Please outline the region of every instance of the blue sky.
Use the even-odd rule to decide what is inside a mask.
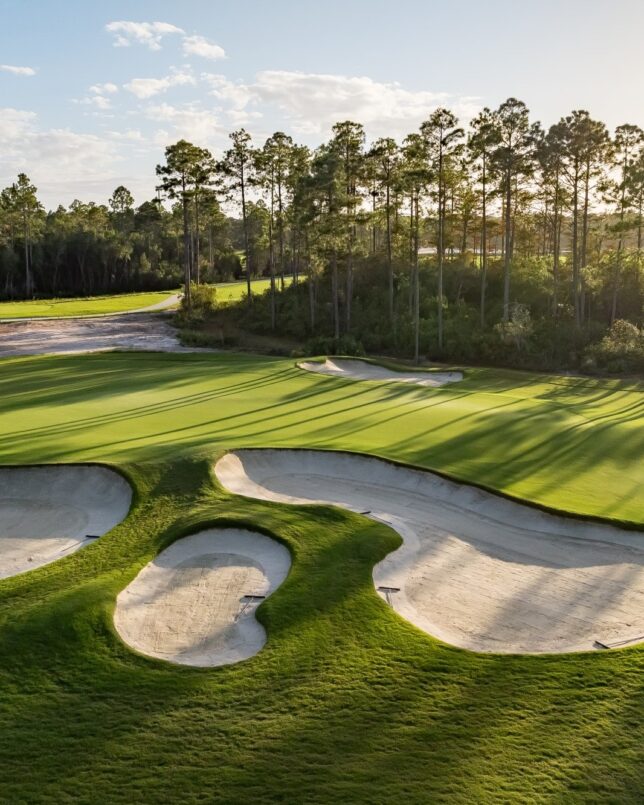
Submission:
[[[75,0],[0,0],[0,184],[8,184],[21,169],[31,175],[48,207],[76,199],[104,201],[118,183],[127,184],[140,202],[154,191],[154,165],[162,159],[164,145],[184,136],[217,152],[226,146],[227,133],[243,124],[260,144],[273,130],[285,130],[297,140],[314,146],[326,138],[334,120],[352,118],[364,123],[369,136],[405,136],[438,105],[451,106],[464,122],[482,105],[496,106],[511,94],[522,99],[546,127],[575,108],[585,108],[612,127],[628,121],[644,126],[644,59],[641,41],[644,27],[644,0],[398,0],[326,0],[320,3],[286,0],[147,2],[79,2]]]

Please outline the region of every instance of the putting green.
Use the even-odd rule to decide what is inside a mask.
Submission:
[[[236,355],[192,355],[115,355],[4,360],[0,388],[0,461],[17,463],[90,460],[133,461],[164,459],[199,448],[258,446],[290,447],[297,446],[361,451],[433,469],[531,501],[569,512],[643,523],[644,513],[641,491],[644,484],[644,398],[641,386],[621,382],[471,369],[460,383],[434,390],[329,379],[297,369],[292,360]]]
[[[327,378],[298,370],[290,360],[232,355],[112,354],[12,359],[0,363],[0,463],[104,461],[120,466],[137,490],[131,515],[108,535],[63,560],[0,583],[0,788],[6,801],[211,802],[468,802],[641,802],[644,795],[643,648],[556,656],[480,655],[441,644],[399,618],[373,591],[372,567],[400,543],[393,530],[346,511],[319,506],[299,508],[230,496],[212,480],[212,463],[227,447],[296,446],[357,450],[432,468],[552,507],[644,525],[644,442],[642,385],[471,369],[461,383],[435,389]],[[294,562],[287,580],[256,612],[269,637],[264,649],[247,662],[212,670],[176,667],[135,654],[116,637],[112,617],[116,597],[161,550],[181,536],[218,525],[264,531],[288,545]]]

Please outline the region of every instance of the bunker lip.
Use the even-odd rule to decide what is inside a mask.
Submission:
[[[607,524],[555,515],[434,474],[357,454],[285,449],[247,449],[226,454],[215,466],[215,475],[227,490],[244,496],[295,504],[335,504],[392,526],[403,538],[403,545],[374,567],[374,584],[397,612],[420,628],[444,641],[469,650],[498,653],[554,653],[591,650],[625,641],[628,646],[644,639],[644,543],[640,534]]]
[[[117,597],[114,619],[115,629],[125,643],[142,654],[178,664],[202,667],[213,667],[240,662],[257,654],[266,642],[265,630],[255,617],[256,607],[283,582],[289,571],[291,560],[288,550],[279,542],[258,532],[229,527],[208,529],[177,540],[144,567],[136,577]]]
[[[428,387],[438,387],[463,380],[462,372],[421,371],[393,370],[380,365],[356,359],[327,358],[323,364],[312,361],[301,361],[297,363],[299,369],[328,376],[375,382],[390,382],[394,381]]]
[[[0,467],[0,579],[16,575],[42,566],[75,552],[109,531],[128,515],[132,499],[132,490],[125,478],[115,471],[101,465],[41,465]]]

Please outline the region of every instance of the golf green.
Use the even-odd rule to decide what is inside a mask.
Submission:
[[[640,802],[644,796],[644,648],[586,654],[532,656],[476,654],[441,644],[399,618],[373,591],[372,566],[400,543],[389,528],[345,511],[321,506],[289,507],[228,495],[212,477],[212,461],[227,448],[255,446],[328,448],[365,452],[439,471],[547,507],[644,527],[644,388],[634,383],[471,369],[460,383],[435,389],[334,379],[299,371],[290,360],[237,355],[112,354],[3,360],[0,378],[0,463],[100,462],[116,466],[132,481],[136,495],[130,516],[104,538],[65,559],[0,583],[0,790],[6,802],[386,802]],[[116,638],[111,617],[116,596],[151,558],[178,537],[214,525],[236,525],[264,531],[290,547],[294,565],[285,583],[257,611],[269,635],[265,649],[246,663],[209,670],[178,667],[134,654]]]

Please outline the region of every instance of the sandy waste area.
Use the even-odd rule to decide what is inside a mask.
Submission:
[[[169,323],[164,315],[142,314],[121,314],[102,317],[28,320],[24,321],[0,322],[0,357],[12,357],[43,354],[67,354],[115,350],[133,350],[175,352],[195,352],[201,349],[184,347],[180,344],[176,331]]]

